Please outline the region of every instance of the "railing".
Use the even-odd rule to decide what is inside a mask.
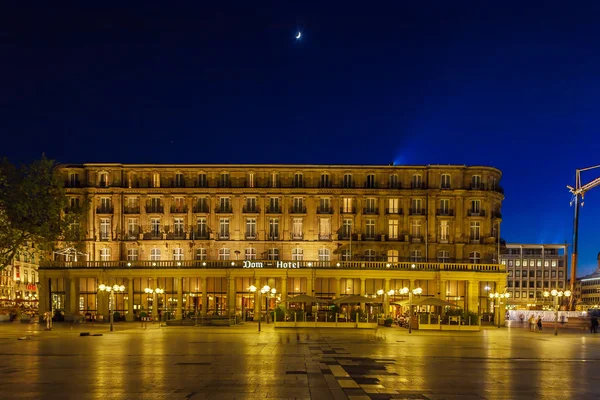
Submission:
[[[248,240],[256,240],[257,238],[257,237],[256,233],[246,233],[245,235],[245,239]]]
[[[426,189],[426,184],[423,182],[411,182],[411,189]]]
[[[441,216],[454,216],[454,210],[452,209],[437,209],[436,211],[436,215]]]
[[[186,238],[186,234],[185,230],[176,230],[167,234],[167,240],[181,240]]]
[[[410,208],[409,212],[411,216],[412,215],[424,215],[426,214],[426,210],[423,208]]]
[[[397,262],[375,261],[294,261],[252,260],[251,264],[241,260],[208,260],[204,261],[192,260],[179,261],[169,260],[167,261],[80,261],[76,262],[54,261],[45,261],[40,264],[40,269],[85,268],[120,268],[124,269],[135,268],[208,268],[225,269],[229,268],[278,269],[294,268],[305,269],[338,269],[342,270],[351,269],[378,270],[434,271],[457,271],[490,272],[504,273],[506,269],[504,265],[498,264],[447,263],[435,262]]]
[[[326,241],[331,240],[332,236],[331,234],[322,234],[320,232],[318,236],[319,240],[324,240]]]
[[[193,240],[207,240],[211,237],[208,231],[204,229],[204,230],[193,229],[190,233],[190,239]]]
[[[386,214],[391,215],[395,214],[400,215],[402,215],[402,209],[400,208],[386,208]]]
[[[317,212],[317,214],[333,214],[333,208],[329,207],[318,207]]]
[[[164,213],[164,206],[160,205],[161,206],[154,205],[156,206],[148,205],[150,206],[146,206],[146,213]]]
[[[474,216],[485,217],[485,210],[473,210],[471,209],[467,211],[467,215],[470,216]]]
[[[289,213],[292,214],[306,214],[306,207],[291,207]]]
[[[302,233],[298,234],[299,233],[291,233],[291,240],[303,240],[304,236]]]
[[[281,214],[282,212],[282,211],[281,207],[267,207],[266,212],[268,214]]]
[[[99,207],[97,207],[96,212],[98,214],[112,214],[114,211],[113,207],[101,206]]]
[[[131,229],[124,232],[125,241],[126,240],[138,240],[139,238],[140,230],[138,229]]]
[[[379,214],[379,212],[378,208],[363,208],[363,214],[366,215],[375,215]]]
[[[243,213],[260,213],[260,208],[257,206],[244,206],[243,209]]]
[[[356,209],[355,207],[347,208],[341,207],[340,209],[340,213],[343,214],[354,214],[356,213]]]
[[[193,212],[196,213],[209,213],[209,209],[208,204],[205,204],[201,203],[193,206]]]
[[[124,207],[124,211],[123,209],[124,214],[140,214],[140,208],[139,206],[137,207]]]
[[[215,209],[215,213],[232,213],[232,207],[230,206],[224,206],[222,207],[216,207]]]
[[[171,206],[170,208],[170,212],[173,213],[187,213],[188,211],[188,207],[186,206]]]

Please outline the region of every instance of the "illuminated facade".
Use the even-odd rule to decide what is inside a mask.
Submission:
[[[91,204],[84,225],[80,227],[89,255],[88,261],[57,260],[44,266],[40,274],[52,293],[42,306],[66,309],[68,313],[107,313],[108,303],[103,294],[97,295],[97,287],[100,283],[125,285],[126,293],[116,295],[115,308],[131,318],[139,310],[169,309],[178,313],[199,310],[204,313],[229,314],[257,306],[246,288],[253,284],[259,288],[266,283],[278,290],[281,298],[302,293],[328,298],[349,294],[373,294],[381,288],[387,292],[404,287],[422,287],[425,295],[451,300],[477,312],[488,308],[485,287],[505,286],[506,275],[497,258],[503,195],[500,185],[501,171],[490,167],[440,166],[223,165],[151,165],[85,164],[60,167],[73,206]],[[156,299],[147,297],[144,288],[165,288],[165,294]],[[263,261],[262,268],[244,268],[244,261]],[[277,268],[277,261],[285,262],[288,268]],[[386,302],[401,298],[386,295]]]
[[[598,253],[598,268],[591,274],[577,279],[576,286],[576,305],[578,310],[586,311],[591,308],[600,308],[600,253]]]
[[[38,271],[39,255],[34,249],[33,244],[27,243],[27,250],[16,255],[8,266],[0,272],[0,306],[15,306],[23,303],[28,306],[36,307],[38,294]]]

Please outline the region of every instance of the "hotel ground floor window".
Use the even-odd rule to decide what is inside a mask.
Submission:
[[[157,278],[157,288],[163,289],[164,293],[156,295],[157,303],[158,310],[160,315],[166,312],[176,312],[177,306],[177,291],[176,278]]]
[[[302,294],[307,294],[307,278],[288,278],[287,283],[288,296],[294,296]],[[308,294],[312,296],[312,293]]]
[[[79,310],[81,314],[85,314],[89,313],[93,315],[97,310],[97,299],[98,283],[97,279],[93,278],[79,278]]]
[[[142,312],[147,316],[152,316],[153,308],[155,307],[153,295],[145,292],[146,288],[154,289],[158,287],[155,280],[151,278],[133,278],[133,308],[135,318],[140,317]]]
[[[202,278],[183,278],[183,302],[184,312],[189,316],[194,315],[201,311],[202,303],[202,293],[203,289],[202,284]]]
[[[50,282],[51,302],[52,310],[64,310],[66,306],[66,283],[64,278],[51,278]]]
[[[446,301],[455,304],[465,310],[466,281],[446,281]]]
[[[315,278],[315,291],[314,296],[320,298],[330,299],[334,297],[336,292],[336,278]]]
[[[360,295],[361,279],[359,278],[340,278],[340,293],[342,296],[347,295]]]
[[[206,278],[207,286],[207,315],[225,315],[227,312],[227,278]]]
[[[254,284],[254,278],[249,277],[247,278],[236,278],[235,284],[236,298],[235,302],[236,314],[241,315],[246,320],[250,320],[253,318],[254,308],[254,304],[255,294],[249,291],[249,287]]]

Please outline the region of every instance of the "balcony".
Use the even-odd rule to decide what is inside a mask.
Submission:
[[[415,243],[421,243],[423,240],[423,236],[419,235],[411,235],[410,238],[410,242]]]
[[[438,238],[438,243],[446,244],[449,243],[449,235],[439,235]]]
[[[170,209],[170,213],[176,213],[174,214],[181,213],[187,213],[188,211],[188,207],[186,206],[171,206]]]
[[[130,229],[125,232],[124,233],[125,240],[138,240],[139,238],[140,231],[139,228],[134,228],[136,229]]]
[[[146,213],[152,214],[155,213],[164,213],[164,206],[160,205],[150,205],[146,206]]]
[[[470,186],[470,190],[485,190],[485,185],[482,183],[471,183]]]
[[[333,208],[331,207],[318,207],[317,210],[317,214],[333,214]]]
[[[395,182],[397,183],[389,183],[388,186],[389,189],[401,189],[402,187],[401,183],[399,182]]]
[[[146,240],[161,240],[162,238],[162,234],[161,232],[153,231],[152,232],[148,232],[143,234],[143,239]]]
[[[426,189],[426,184],[423,182],[411,182],[411,189],[418,189],[416,190],[422,189]]]
[[[482,241],[481,237],[477,238],[473,237],[470,237],[469,242],[471,244],[481,244],[482,242]]]
[[[363,208],[363,214],[366,215],[378,215],[379,213],[379,212],[378,208]]]
[[[354,207],[341,207],[340,209],[340,213],[343,214],[356,214],[356,208]]]
[[[452,209],[437,209],[436,211],[436,215],[439,216],[444,216],[453,217],[454,215],[454,210]]]
[[[140,207],[138,206],[136,207],[124,207],[124,214],[140,214]]]
[[[440,189],[445,190],[451,190],[451,185],[449,184],[441,184],[440,187]]]
[[[204,203],[197,203],[197,204],[193,206],[193,213],[209,213],[209,209],[208,204]]]
[[[210,237],[209,233],[207,229],[196,229],[198,228],[194,229],[190,232],[190,239],[193,240],[208,240]]]
[[[367,241],[377,241],[381,240],[381,235],[369,233],[366,233],[362,236],[362,240]]]
[[[357,241],[358,239],[358,234],[351,234],[344,232],[343,232],[338,235],[338,240],[347,241],[351,240],[353,241]]]
[[[426,214],[426,210],[423,208],[410,208],[410,213],[409,215],[413,216],[424,215]]]
[[[229,214],[233,213],[231,205],[226,205],[228,206],[224,206],[216,207],[215,209],[215,213],[221,214],[222,213],[229,213]]]
[[[473,210],[471,209],[467,211],[467,215],[473,217],[485,217],[485,210]]]
[[[256,240],[257,238],[256,232],[252,233],[246,233],[245,235],[245,239],[248,240]]]
[[[401,239],[400,235],[391,236],[388,234],[389,235],[385,235],[386,240],[389,241],[393,241],[397,242],[401,241]]]
[[[303,233],[291,233],[291,240],[303,240],[304,238]]]
[[[167,240],[182,240],[186,239],[186,231],[182,229],[183,230],[176,230],[173,232],[167,233],[167,237],[166,235]]]
[[[266,213],[269,214],[281,214],[282,212],[282,211],[281,207],[277,206],[278,207],[269,207],[266,209]]]
[[[398,208],[386,208],[386,214],[389,215],[402,215],[402,209]]]
[[[291,207],[289,213],[292,214],[306,214],[306,207]]]
[[[230,236],[229,233],[220,233],[218,236],[218,240],[230,240]]]
[[[101,207],[97,207],[96,212],[98,214],[113,214],[114,209],[113,208],[112,206],[99,206]]]
[[[260,208],[257,206],[246,206],[248,205],[244,206],[242,212],[244,213],[248,213],[252,214],[252,213],[256,214],[260,213]]]
[[[319,233],[318,238],[319,240],[326,241],[330,241],[333,235],[324,233]]]

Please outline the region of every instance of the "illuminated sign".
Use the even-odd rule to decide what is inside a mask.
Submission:
[[[295,269],[300,268],[300,263],[296,262],[288,262],[278,261],[275,263],[270,262],[266,263],[257,261],[243,261],[243,268],[274,268],[272,267],[283,269]]]

